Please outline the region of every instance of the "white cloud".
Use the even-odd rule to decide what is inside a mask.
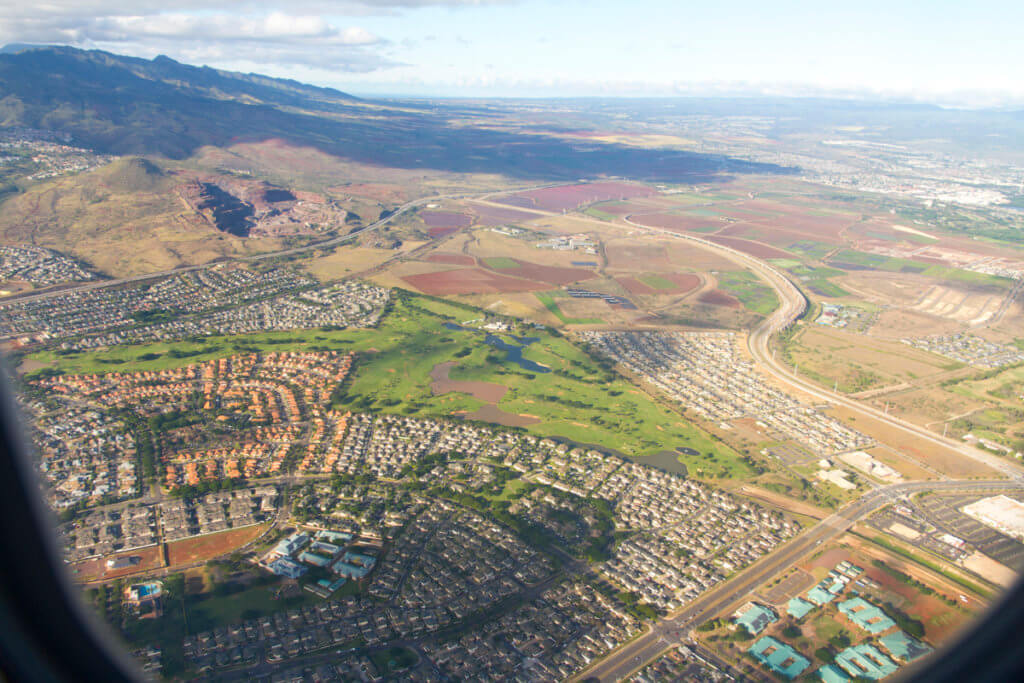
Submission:
[[[120,42],[153,39],[173,39],[179,41],[258,41],[264,44],[285,43],[296,43],[324,45],[365,46],[383,42],[381,38],[360,27],[338,28],[319,16],[297,16],[276,12],[260,17],[237,17],[225,14],[200,16],[184,14],[164,14],[152,16],[122,16],[99,18],[76,29],[82,39],[98,42]]]
[[[162,53],[187,61],[199,61],[220,65],[245,63],[256,65],[314,65],[322,68],[363,73],[398,64],[379,52],[389,41],[360,26],[333,23],[322,15],[352,17],[394,13],[426,6],[472,6],[499,4],[505,0],[296,0],[286,3],[258,0],[178,0],[170,12],[166,0],[44,0],[36,5],[31,2],[0,4],[0,43],[64,44],[143,56]]]

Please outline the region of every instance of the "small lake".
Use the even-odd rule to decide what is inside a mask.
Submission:
[[[530,372],[541,373],[549,373],[551,369],[532,361],[522,357],[523,347],[510,344],[495,335],[488,334],[485,338],[485,343],[506,352],[506,359],[516,363],[522,368]]]
[[[666,450],[651,456],[629,458],[634,462],[653,467],[671,473],[686,476],[688,473],[686,466],[678,460],[678,452]]]

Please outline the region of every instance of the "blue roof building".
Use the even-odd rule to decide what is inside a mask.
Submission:
[[[303,566],[294,560],[288,557],[280,557],[268,564],[267,568],[276,575],[294,579],[299,578],[307,572],[307,568]]]
[[[867,643],[845,649],[836,656],[836,664],[852,677],[862,677],[874,680],[880,680],[892,674],[898,669],[898,665],[873,646]]]
[[[303,547],[309,541],[309,537],[306,533],[297,532],[291,536],[280,541],[275,547],[273,552],[279,555],[284,556],[291,555]]]
[[[811,662],[794,650],[791,646],[766,635],[758,640],[747,652],[774,672],[787,678],[792,679],[799,675],[810,666]]]
[[[362,565],[368,568],[372,568],[375,564],[376,560],[374,556],[359,553],[351,551],[346,551],[342,559],[346,562],[354,563]]]
[[[837,667],[831,664],[826,665],[821,667],[816,672],[823,683],[845,683],[851,679]]]
[[[906,634],[901,629],[891,634],[881,637],[879,641],[895,660],[905,662],[911,662],[931,652],[932,648],[926,644]]]
[[[772,623],[778,620],[777,615],[770,608],[754,603],[749,603],[734,614],[734,623],[745,628],[750,634],[755,635]]]
[[[814,609],[815,605],[799,597],[794,597],[787,603],[787,614],[797,619],[801,619]]]
[[[807,597],[808,600],[816,605],[821,606],[831,602],[836,596],[818,585],[813,588],[808,592]]]
[[[837,609],[859,627],[871,634],[875,635],[895,626],[895,622],[880,608],[860,597],[856,597],[838,604]]]
[[[332,562],[332,558],[317,554],[307,551],[303,551],[298,557],[299,560],[308,564],[322,568],[327,566]]]
[[[349,563],[342,559],[334,563],[331,568],[336,574],[357,580],[361,579],[368,575],[371,569],[370,567],[361,566]]]
[[[351,533],[328,530],[320,530],[315,533],[315,538],[335,544],[342,545],[352,541],[354,537]]]
[[[341,547],[332,543],[321,541],[315,541],[310,545],[310,550],[323,553],[333,557],[339,553],[342,549]]]

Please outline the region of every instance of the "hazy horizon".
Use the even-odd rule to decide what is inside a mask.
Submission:
[[[309,0],[293,3],[217,0],[211,3],[185,1],[169,12],[162,3],[118,0],[55,1],[42,6],[0,8],[0,43],[60,44],[149,58],[163,54],[182,62],[288,78],[367,96],[426,97],[549,97],[786,96],[919,102],[972,107],[1024,105],[1024,86],[1008,66],[1024,60],[1024,48],[1012,33],[1024,20],[1024,8],[1006,2],[986,2],[968,8],[944,1],[924,10],[874,2],[851,8],[830,8],[801,1],[765,6],[744,0],[721,7],[685,7],[661,0],[629,4],[570,0],[554,6],[532,0],[349,0],[339,3]]]

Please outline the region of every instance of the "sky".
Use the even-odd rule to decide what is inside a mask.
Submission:
[[[722,95],[764,94],[899,99],[963,106],[1024,105],[1024,41],[1019,38],[1024,21],[1024,1],[897,0],[838,3],[798,0],[721,0],[715,3],[674,0],[554,0],[202,0],[38,0],[0,8],[0,43],[58,43],[144,57],[164,54],[183,62],[292,78],[361,95],[508,97]]]

